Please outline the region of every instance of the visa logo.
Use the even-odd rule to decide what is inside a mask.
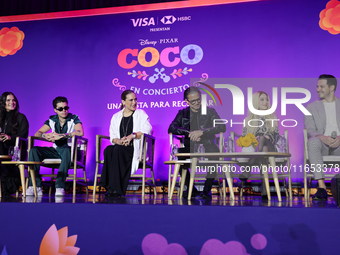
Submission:
[[[146,26],[155,25],[155,22],[153,17],[149,18],[145,18],[131,19],[134,27],[141,26]]]

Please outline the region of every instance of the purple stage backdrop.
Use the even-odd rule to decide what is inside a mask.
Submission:
[[[140,107],[149,114],[156,139],[156,179],[167,180],[167,167],[162,163],[169,157],[167,128],[179,109],[186,105],[182,102],[184,89],[196,81],[203,80],[214,88],[216,81],[234,85],[241,89],[245,97],[244,103],[245,111],[240,115],[233,114],[233,102],[231,94],[227,89],[215,88],[221,97],[222,105],[215,95],[217,111],[223,119],[241,121],[247,116],[247,88],[252,87],[253,91],[264,90],[272,97],[272,87],[278,87],[278,107],[276,113],[279,120],[294,119],[298,123],[296,127],[288,127],[292,156],[292,164],[298,166],[303,164],[303,112],[293,105],[287,105],[287,115],[281,113],[281,102],[282,88],[302,88],[309,90],[311,94],[310,103],[316,99],[316,78],[324,72],[340,77],[339,66],[340,53],[334,50],[339,46],[340,35],[334,35],[319,26],[319,14],[326,8],[327,0],[310,1],[306,0],[269,0],[263,1],[177,9],[46,20],[0,23],[0,41],[4,34],[11,32],[19,41],[11,52],[0,51],[0,65],[1,73],[0,77],[1,91],[13,91],[20,101],[20,111],[26,115],[30,123],[30,135],[34,135],[48,117],[53,114],[52,101],[57,95],[66,96],[69,100],[70,112],[79,115],[84,125],[85,135],[89,140],[88,164],[87,169],[89,180],[93,179],[95,164],[95,134],[109,134],[110,117],[118,111],[122,89],[132,89],[136,91]],[[229,136],[230,131],[241,132],[241,125],[231,126],[228,122],[225,137]],[[286,98],[304,98],[306,95],[300,92],[288,93]],[[302,173],[298,171],[292,175],[295,179],[302,178]],[[280,130],[282,134],[286,127],[280,124]],[[213,99],[207,94],[208,101]]]

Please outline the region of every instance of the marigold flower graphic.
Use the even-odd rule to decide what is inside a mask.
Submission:
[[[327,3],[327,4],[325,9],[321,11],[319,16],[320,18],[319,25],[322,29],[327,31],[330,33],[335,35],[340,33],[340,2],[337,0],[332,0]]]
[[[5,27],[0,30],[0,56],[4,57],[8,55],[14,55],[17,51],[21,49],[23,45],[23,40],[25,36],[23,32],[21,31],[16,27],[9,28]]]
[[[77,240],[77,235],[75,235],[68,237],[68,227],[63,228],[58,231],[54,223],[48,230],[44,236],[41,243],[40,248],[39,255],[77,255],[80,249],[81,248],[75,247],[74,247]]]

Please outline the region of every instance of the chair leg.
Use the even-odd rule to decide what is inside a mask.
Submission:
[[[170,198],[170,195],[171,191],[170,193],[171,188],[172,176],[171,172],[172,170],[172,166],[170,163],[169,168],[168,183],[168,198]]]
[[[310,197],[310,193],[311,189],[312,178],[309,178],[308,192],[308,197]]]
[[[86,184],[85,188],[86,186],[86,196],[88,196],[88,188],[86,174],[85,168],[83,169],[84,183]]]
[[[173,179],[171,183],[171,187],[170,191],[167,192],[170,192],[170,196],[169,199],[173,199],[172,198],[174,191],[176,183],[176,181],[177,177],[175,180],[175,176],[178,176],[179,168],[180,168],[180,164],[175,164],[174,174],[173,175]]]
[[[145,166],[143,169],[142,184],[142,197],[146,196],[145,195]]]
[[[279,185],[277,172],[275,171],[276,167],[274,166],[276,166],[275,159],[274,157],[269,157],[270,164],[272,167],[272,174],[274,179],[274,183],[275,185],[278,198],[279,202],[281,202],[281,194]]]
[[[52,194],[53,179],[53,177],[51,177],[50,181],[50,185],[51,185],[49,189],[49,196],[53,195]],[[56,169],[52,168],[52,175],[54,175],[55,170]]]
[[[19,166],[20,175],[21,183],[23,191],[23,197],[26,197],[25,181],[25,165],[21,164],[19,164],[18,168]]]
[[[192,191],[194,183],[195,176],[197,163],[198,163],[198,158],[194,157],[193,156],[191,166],[190,179],[188,194],[188,200],[191,200],[192,195]]]
[[[37,197],[37,189],[36,184],[35,173],[34,168],[31,167],[33,166],[29,166],[28,169],[28,173],[29,171],[31,176],[32,182],[32,183],[34,191],[35,197]]]
[[[227,181],[229,189],[230,197],[231,200],[234,200],[235,198],[233,188],[233,177],[232,179],[230,171],[225,171]],[[227,165],[225,165],[226,168],[224,169],[228,169]]]
[[[94,184],[93,193],[93,197],[95,197],[96,193],[97,182],[98,178],[99,164],[100,163],[96,163],[96,168],[95,173]]]
[[[157,192],[155,180],[154,175],[153,167],[151,168],[150,168],[152,179],[154,187],[153,190],[154,188],[154,196],[157,196]]]
[[[241,183],[240,194],[240,198],[244,197],[243,196],[243,187],[245,183],[243,180]]]
[[[269,183],[268,170],[264,171],[263,172],[264,180],[267,193],[267,196],[269,202],[271,199],[270,188]]]
[[[76,179],[77,172],[77,169],[75,165],[73,179],[73,197],[75,197],[76,193],[76,181],[77,177]]]
[[[221,183],[219,177],[217,177],[218,187],[220,195],[221,198],[223,196],[222,192]]]
[[[287,199],[289,195],[288,194],[288,188],[286,186],[286,182],[285,178],[286,177],[282,178],[284,189],[285,187],[285,193]]]
[[[187,169],[182,169],[182,176],[180,184],[180,194],[179,198],[182,199],[185,182],[185,180],[187,173]]]
[[[291,202],[292,200],[292,182],[291,175],[290,166],[288,170],[289,171],[288,175],[288,179],[289,191],[289,196]]]
[[[307,198],[308,193],[307,188],[308,190],[307,185],[307,179],[306,168],[304,168],[304,193],[305,203],[308,199],[308,196]]]
[[[223,194],[223,199],[226,200],[226,183],[225,178],[223,178],[222,182],[223,188],[223,192],[222,190]]]

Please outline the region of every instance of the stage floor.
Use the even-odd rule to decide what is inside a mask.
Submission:
[[[0,209],[3,219],[0,234],[0,254],[56,254],[61,245],[71,245],[70,249],[80,249],[79,255],[103,255],[142,254],[147,255],[166,254],[187,255],[191,254],[208,255],[223,254],[227,255],[302,254],[338,254],[338,245],[340,224],[338,207],[331,196],[326,202],[304,201],[303,197],[294,196],[291,202],[284,195],[280,203],[274,195],[271,201],[262,200],[260,196],[249,195],[238,197],[232,202],[228,195],[226,200],[215,194],[210,201],[194,197],[190,202],[186,199],[179,199],[176,194],[170,201],[166,194],[151,195],[147,194],[142,198],[141,194],[130,193],[121,198],[105,198],[104,193],[98,194],[93,198],[92,194],[77,194],[74,198],[71,193],[60,198],[46,194],[41,197],[6,197],[0,199]],[[70,240],[66,242],[66,236],[70,236]],[[53,248],[55,253],[49,252]]]
[[[259,207],[282,207],[305,208],[328,208],[334,209],[338,208],[333,198],[334,197],[329,197],[327,201],[313,201],[311,198],[306,202],[303,196],[294,196],[292,201],[285,197],[284,192],[282,195],[282,200],[280,203],[273,192],[271,201],[261,199],[261,196],[251,195],[246,195],[242,197],[236,195],[234,200],[230,200],[229,195],[225,200],[218,195],[213,195],[211,200],[208,200],[197,197],[190,200],[182,198],[180,200],[176,193],[170,201],[167,194],[158,194],[156,197],[152,194],[146,194],[143,199],[141,193],[133,194],[135,193],[130,193],[120,198],[106,198],[104,193],[97,194],[94,198],[91,191],[88,196],[84,193],[77,194],[74,198],[71,192],[63,197],[56,197],[53,193],[50,197],[47,193],[40,197],[28,196],[24,199],[20,194],[17,198],[14,194],[13,196],[0,198],[1,203],[61,203],[67,203],[84,204],[88,203],[103,204],[112,204],[157,205],[168,205],[197,206],[231,206],[250,207],[254,206]]]

